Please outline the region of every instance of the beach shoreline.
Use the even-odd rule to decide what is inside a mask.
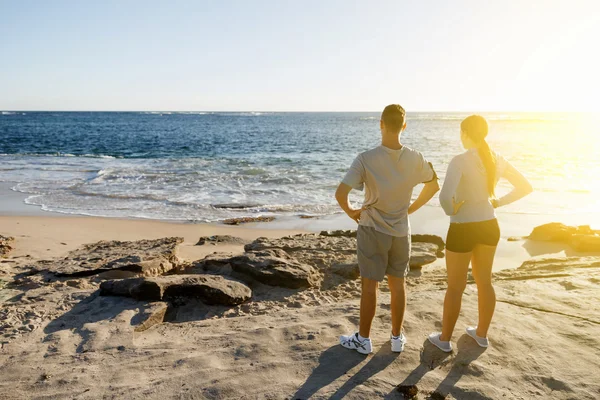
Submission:
[[[248,240],[253,240],[261,236],[278,237],[299,233],[318,232],[325,230],[356,229],[356,223],[342,213],[338,214],[305,219],[298,217],[280,217],[271,222],[249,223],[233,226],[216,223],[205,223],[134,218],[97,217],[44,211],[40,207],[23,203],[28,195],[11,190],[11,183],[0,183],[0,234],[14,236],[17,240],[17,254],[43,258],[63,255],[83,244],[103,240],[135,240],[174,236],[185,237],[180,249],[183,258],[193,260],[203,257],[207,254],[205,247],[194,246],[200,236],[223,235],[238,236]],[[564,219],[560,216],[540,215],[520,215],[500,212],[498,214],[502,235],[497,251],[494,270],[516,268],[532,257],[547,255],[562,256],[569,254],[576,255],[563,246],[551,244],[534,244],[523,241],[509,241],[508,238],[527,236],[535,226],[557,221],[572,225],[594,224],[588,220],[589,215],[575,215]],[[412,232],[416,234],[434,234],[445,239],[449,221],[440,207],[426,206],[410,217]],[[241,251],[241,245],[220,249]],[[435,265],[443,265],[442,259]]]

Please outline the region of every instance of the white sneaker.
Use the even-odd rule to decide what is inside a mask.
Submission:
[[[357,331],[353,334],[340,336],[340,343],[343,347],[354,350],[362,354],[368,354],[372,353],[372,342],[370,338],[359,339],[359,335]]]
[[[452,352],[452,345],[450,341],[442,341],[440,340],[441,332],[435,332],[430,334],[428,338],[430,342],[441,350],[448,353]]]
[[[403,333],[402,332],[399,336],[395,337],[392,334],[391,339],[391,350],[392,352],[396,352],[398,353],[403,351],[406,343],[407,343],[407,339]]]
[[[467,327],[466,329],[466,333],[475,340],[480,347],[486,348],[489,346],[489,342],[487,338],[478,336],[476,332],[477,327]]]

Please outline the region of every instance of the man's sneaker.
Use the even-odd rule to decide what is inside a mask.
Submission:
[[[407,342],[406,338],[402,332],[399,336],[391,336],[391,350],[392,352],[396,352],[398,353],[403,351],[404,347]]]
[[[370,338],[363,339],[359,339],[359,335],[357,331],[356,333],[350,335],[346,335],[340,336],[340,343],[343,347],[354,350],[362,354],[368,354],[372,353],[372,343]]]

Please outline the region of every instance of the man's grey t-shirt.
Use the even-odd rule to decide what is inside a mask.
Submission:
[[[410,225],[408,217],[408,208],[410,204],[414,187],[421,183],[429,182],[437,178],[431,165],[420,152],[404,146],[398,150],[391,149],[381,145],[358,155],[345,176],[342,182],[360,191],[366,186],[364,205],[365,209],[361,214],[360,225],[372,227],[378,231],[390,235],[400,237],[410,235]]]

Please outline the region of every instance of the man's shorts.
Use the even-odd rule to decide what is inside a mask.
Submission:
[[[490,246],[497,246],[500,239],[500,230],[497,219],[494,219],[485,221],[468,223],[451,223],[448,232],[446,242],[446,250],[457,253],[468,253],[473,251],[475,247],[479,244]]]
[[[361,277],[378,281],[382,281],[385,275],[390,275],[396,277],[402,278],[406,277],[409,271],[409,266],[411,246],[411,236],[397,237],[385,234],[378,231],[371,227],[359,225],[357,233],[357,249],[358,263]]]

